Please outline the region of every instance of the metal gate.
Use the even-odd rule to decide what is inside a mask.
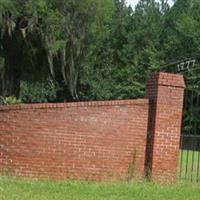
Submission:
[[[180,159],[179,172],[180,178],[184,180],[188,180],[194,182],[199,182],[200,180],[200,92],[198,88],[194,88],[188,86],[189,88],[186,89],[185,94],[184,108],[183,115],[183,121],[181,138],[180,151]]]

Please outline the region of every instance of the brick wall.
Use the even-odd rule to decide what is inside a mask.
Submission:
[[[90,102],[57,104],[45,104],[6,106],[0,106],[0,172],[12,175],[28,177],[61,179],[74,178],[78,179],[99,180],[117,179],[120,180],[143,177],[147,171],[150,178],[154,180],[174,180],[177,174],[178,164],[179,145],[183,103],[184,83],[183,76],[164,73],[156,73],[151,76],[147,85],[147,99],[116,101]]]
[[[80,103],[52,104],[20,105],[18,106],[6,106],[0,107],[0,165],[1,171],[10,175],[34,177],[62,179],[71,178],[95,180],[118,179],[128,179],[134,176],[142,177],[144,172],[146,138],[148,111],[148,100],[143,99],[141,100],[115,101]]]

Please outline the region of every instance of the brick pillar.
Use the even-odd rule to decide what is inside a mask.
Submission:
[[[147,151],[146,167],[148,167],[150,174],[150,178],[154,181],[170,181],[174,180],[177,176],[180,138],[182,118],[184,91],[185,85],[183,76],[181,75],[165,73],[154,73],[148,81],[147,86],[147,96],[150,100],[149,115],[149,125]]]

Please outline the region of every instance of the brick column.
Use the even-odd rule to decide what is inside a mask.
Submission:
[[[185,83],[182,75],[173,74],[165,73],[154,73],[148,81],[147,86],[147,96],[150,100],[149,115],[149,125],[147,150],[146,167],[148,167],[150,174],[150,178],[154,181],[170,181],[174,180],[177,176],[180,138],[182,118],[183,103]]]

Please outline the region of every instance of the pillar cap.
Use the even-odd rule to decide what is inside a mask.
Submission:
[[[184,88],[186,87],[183,75],[179,74],[175,74],[162,72],[155,72],[157,73],[153,73],[147,83],[147,85],[151,86],[153,85],[166,86],[173,87]]]

